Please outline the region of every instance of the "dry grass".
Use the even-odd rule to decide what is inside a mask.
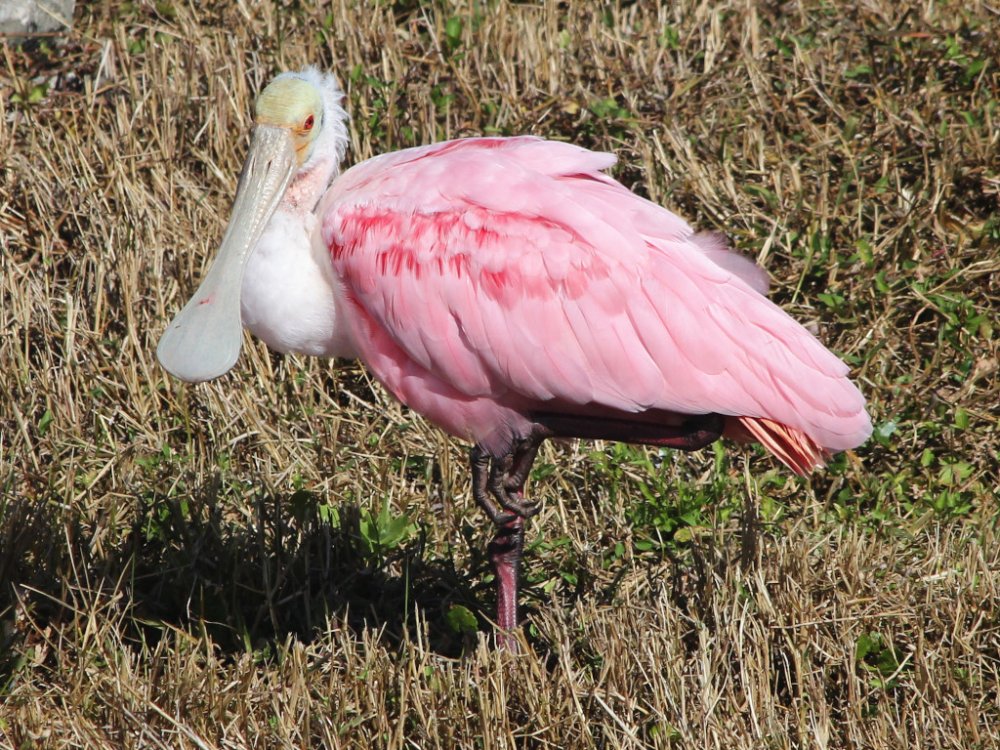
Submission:
[[[1000,15],[988,2],[751,2],[635,4],[378,3],[378,9],[336,0],[330,5],[87,3],[66,43],[33,50],[0,47],[0,284],[0,747],[446,747],[991,748],[1000,746],[1000,543],[997,520],[1000,189]],[[617,177],[707,228],[723,229],[772,272],[775,298],[850,361],[871,401],[877,438],[807,482],[794,480],[761,453],[731,449],[676,457],[609,445],[547,445],[531,489],[547,506],[530,531],[527,654],[496,654],[486,644],[491,598],[482,551],[490,532],[468,498],[464,448],[397,406],[354,365],[280,358],[253,342],[236,371],[214,384],[188,388],[170,380],[153,359],[157,336],[194,286],[221,232],[245,145],[251,96],[274,72],[308,62],[337,70],[349,92],[354,161],[403,146],[471,134],[532,132],[617,152]],[[477,619],[478,631],[454,627],[464,607]],[[399,533],[373,532],[382,508]]]

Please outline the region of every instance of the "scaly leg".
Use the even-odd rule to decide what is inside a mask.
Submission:
[[[515,633],[518,623],[518,588],[524,541],[524,518],[515,515],[509,522],[498,526],[497,532],[488,547],[488,552],[497,580],[497,604],[496,625],[498,630],[496,636],[497,645],[514,653],[519,649]]]
[[[548,437],[603,439],[662,446],[682,450],[697,450],[720,438],[725,428],[725,417],[714,413],[675,418],[668,424],[638,421],[627,417],[588,417],[570,414],[539,412],[530,415],[536,421],[529,435],[513,442],[505,455],[494,457],[478,444],[471,450],[473,497],[498,529],[487,550],[497,578],[497,645],[516,653],[518,645],[514,632],[518,624],[517,600],[520,568],[524,543],[524,521],[539,512],[539,505],[523,501],[522,491],[542,441]]]
[[[471,451],[473,494],[476,500],[497,527],[497,532],[487,550],[497,579],[497,644],[513,652],[517,650],[517,641],[513,634],[518,624],[517,601],[520,569],[524,543],[524,521],[537,513],[540,508],[537,504],[525,503],[522,496],[523,486],[529,474],[541,443],[550,432],[540,426],[526,438],[517,442],[506,455],[493,459],[478,445]]]

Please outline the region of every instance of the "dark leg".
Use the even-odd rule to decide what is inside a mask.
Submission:
[[[637,422],[624,418],[598,418],[552,413],[536,413],[531,416],[535,423],[529,435],[513,443],[504,455],[495,458],[478,445],[472,449],[470,457],[474,498],[496,526],[498,531],[487,549],[497,580],[497,644],[515,653],[518,643],[514,635],[518,622],[517,598],[520,568],[524,543],[524,521],[539,512],[539,505],[523,501],[522,491],[542,441],[548,437],[571,437],[589,439],[604,439],[664,446],[682,450],[697,450],[720,438],[725,426],[725,418],[719,414],[691,415],[680,424],[663,425],[652,422]]]
[[[620,418],[594,417],[538,412],[531,417],[547,430],[550,437],[612,440],[620,442],[661,446],[690,451],[705,447],[721,437],[725,427],[725,418],[718,414],[690,415],[679,425],[666,425],[653,422],[639,422]]]
[[[497,527],[497,533],[487,549],[497,580],[497,644],[513,652],[517,650],[517,641],[514,635],[518,622],[517,600],[520,568],[524,542],[524,521],[539,512],[539,505],[524,502],[521,492],[541,443],[550,432],[540,426],[526,438],[517,442],[505,456],[491,459],[483,449],[477,446],[471,452],[473,496]]]

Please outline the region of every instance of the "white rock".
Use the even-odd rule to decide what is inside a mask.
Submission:
[[[64,31],[69,29],[72,25],[75,0],[0,0],[0,34],[25,35]]]

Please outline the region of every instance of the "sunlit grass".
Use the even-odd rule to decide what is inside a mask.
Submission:
[[[16,747],[939,747],[990,748],[1000,744],[1000,560],[997,549],[1000,377],[996,328],[1000,266],[998,18],[985,4],[911,2],[764,4],[347,3],[325,5],[81,3],[73,34],[29,49],[3,43],[0,83],[0,744]],[[803,481],[758,450],[727,445],[688,454],[609,444],[555,443],[544,446],[527,489],[546,506],[530,526],[525,571],[526,653],[513,659],[488,647],[494,595],[484,548],[492,532],[468,495],[467,449],[396,404],[357,365],[279,357],[250,341],[236,370],[216,383],[192,387],[172,381],[154,362],[155,340],[198,281],[221,233],[246,145],[251,97],[275,72],[309,63],[337,71],[353,118],[351,162],[407,146],[467,135],[533,133],[619,154],[615,177],[706,229],[721,230],[772,274],[772,297],[848,362],[869,400],[876,431],[868,444]]]

